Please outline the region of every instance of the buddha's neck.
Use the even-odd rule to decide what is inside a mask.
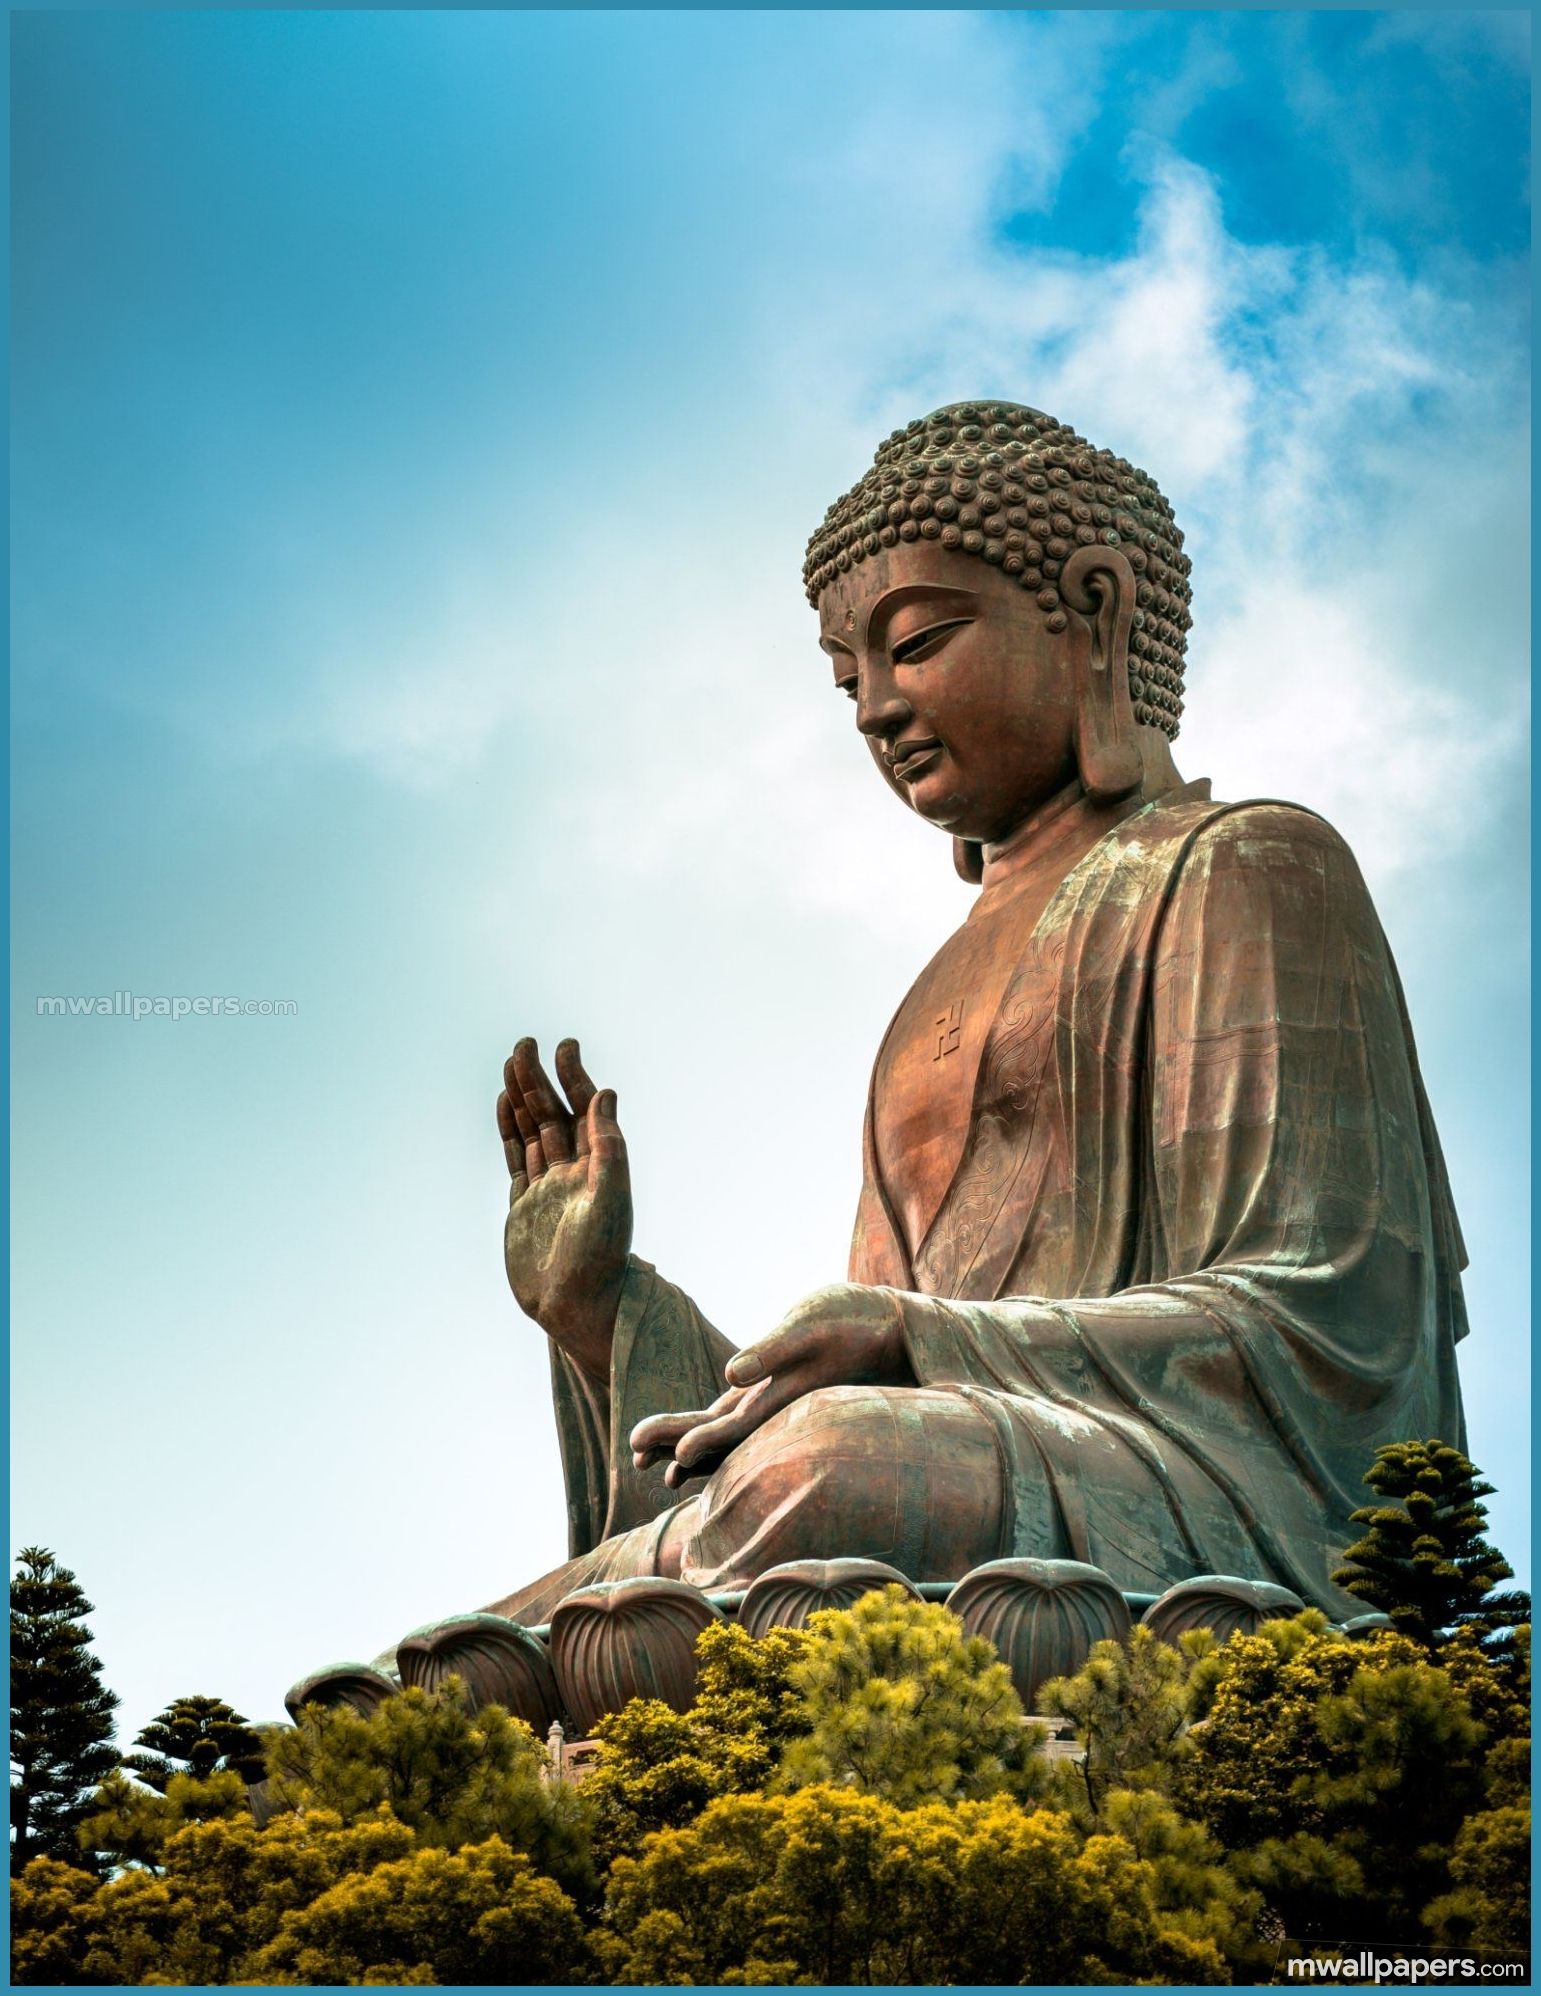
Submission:
[[[1107,832],[1147,804],[1181,786],[1182,780],[1167,752],[1148,756],[1142,783],[1128,795],[1110,802],[1093,800],[1078,777],[1038,807],[1000,841],[983,846],[982,890],[1046,877],[1063,878]]]

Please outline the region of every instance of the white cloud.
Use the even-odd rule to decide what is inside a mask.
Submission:
[[[1291,793],[1341,821],[1383,879],[1438,854],[1454,866],[1487,827],[1460,799],[1479,770],[1490,788],[1520,781],[1526,700],[1522,554],[1526,490],[1523,346],[1510,302],[1450,267],[1444,284],[1408,276],[1372,247],[1352,263],[1229,237],[1210,178],[1170,151],[1154,154],[1132,254],[1104,260],[1000,247],[978,216],[945,301],[922,329],[912,308],[897,338],[869,312],[845,345],[867,352],[875,379],[891,366],[932,390],[894,413],[897,421],[952,393],[1003,393],[1034,401],[1153,471],[1174,501],[1196,563],[1187,739],[1223,792]],[[1486,569],[1491,577],[1479,621],[1466,616],[1465,659],[1452,671],[1452,603]]]
[[[1255,579],[1211,633],[1208,648],[1224,666],[1197,695],[1195,724],[1186,732],[1202,767],[1224,772],[1223,793],[1235,797],[1275,796],[1306,803],[1339,826],[1354,847],[1367,876],[1385,888],[1401,873],[1420,872],[1434,859],[1447,865],[1489,829],[1471,810],[1471,800],[1496,773],[1513,777],[1523,755],[1524,729],[1519,697],[1497,710],[1454,686],[1431,683],[1430,659],[1387,648],[1385,626],[1349,587],[1315,588],[1309,569],[1286,569]]]
[[[886,428],[946,399],[985,391],[1035,401],[1154,472],[1173,500],[1197,565],[1184,758],[1226,793],[1295,793],[1340,822],[1382,879],[1481,837],[1481,822],[1439,800],[1476,773],[1515,783],[1525,694],[1516,553],[1487,592],[1484,654],[1449,669],[1462,638],[1450,599],[1524,513],[1521,350],[1504,297],[1408,274],[1371,248],[1352,262],[1230,236],[1210,177],[1170,147],[1145,141],[1133,249],[1107,258],[1005,243],[995,231],[1004,204],[1043,208],[1099,101],[1106,58],[1133,30],[1126,21],[893,16],[880,37],[846,21],[833,31],[863,49],[834,121],[814,99],[787,109],[818,132],[806,148],[780,132],[762,238],[737,275],[760,319],[745,335],[754,405],[723,417],[683,379],[660,386],[698,411],[686,467],[611,458],[603,488],[585,496],[583,541],[544,536],[498,572],[491,542],[448,561],[436,608],[394,624],[330,603],[331,629],[290,635],[305,697],[231,720],[232,740],[359,763],[390,783],[433,791],[520,767],[572,850],[637,881],[678,879],[872,921],[900,878],[936,841],[895,814],[824,682],[795,575],[802,542],[823,503],[851,481]],[[1232,58],[1202,37],[1162,88],[1186,104],[1224,79]],[[690,526],[654,539],[661,490]],[[952,890],[944,851],[927,868],[939,909]],[[606,549],[602,587],[583,572],[592,547]],[[831,858],[862,851],[868,871]]]
[[[990,232],[1000,187],[1026,174],[1047,185],[1095,90],[1096,48],[1079,71],[1085,91],[1055,95],[1065,47],[1051,34],[1031,102],[1059,113],[1020,119],[1022,36],[992,69],[988,25],[951,19],[933,25],[935,59],[918,91],[913,38],[869,79],[871,109],[820,157],[860,227],[810,220],[796,247],[768,240],[757,270],[768,322],[763,405],[746,431],[693,446],[700,479],[762,509],[752,535],[737,516],[701,512],[686,548],[628,538],[642,495],[619,467],[594,536],[615,550],[575,632],[563,580],[572,549],[547,550],[548,571],[521,577],[503,598],[462,599],[409,654],[334,672],[312,716],[313,741],[416,785],[458,781],[489,755],[547,760],[576,707],[596,752],[568,767],[551,807],[571,828],[568,844],[636,879],[713,878],[794,907],[873,909],[872,879],[829,855],[864,848],[880,870],[912,864],[929,834],[898,821],[825,687],[793,564],[820,505],[856,475],[882,430],[948,397],[984,390],[1029,398],[1151,469],[1174,500],[1196,562],[1186,755],[1227,794],[1290,794],[1338,820],[1382,879],[1481,834],[1469,813],[1437,803],[1477,770],[1515,773],[1524,703],[1521,614],[1500,622],[1500,655],[1462,681],[1447,670],[1448,637],[1419,586],[1385,587],[1432,528],[1449,568],[1476,562],[1491,508],[1519,516],[1525,468],[1512,443],[1521,384],[1503,304],[1450,294],[1371,253],[1352,264],[1230,237],[1210,178],[1170,150],[1149,151],[1133,251],[1108,260],[1003,246]],[[912,132],[905,202],[892,201],[894,131]],[[915,241],[928,244],[929,282],[915,283]],[[936,895],[951,894],[944,854],[932,866]],[[810,504],[807,461],[829,467]]]

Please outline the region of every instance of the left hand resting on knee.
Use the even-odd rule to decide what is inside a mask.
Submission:
[[[631,1433],[634,1462],[640,1469],[666,1459],[665,1483],[676,1489],[689,1478],[709,1474],[734,1447],[792,1401],[820,1388],[861,1384],[916,1384],[905,1348],[899,1304],[892,1289],[837,1283],[804,1298],[767,1337],[735,1355],[724,1368],[729,1389],[707,1409],[658,1415],[644,1420]]]

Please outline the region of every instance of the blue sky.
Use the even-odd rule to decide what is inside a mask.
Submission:
[[[564,1519],[540,1338],[506,1296],[492,1094],[514,1038],[576,1031],[620,1101],[637,1178],[637,1245],[743,1339],[844,1266],[871,1052],[898,996],[967,904],[941,841],[893,808],[832,696],[797,579],[805,536],[895,423],[970,394],[1032,401],[1156,473],[1186,529],[1197,572],[1181,767],[1229,796],[1287,795],[1331,816],[1358,850],[1402,969],[1473,1261],[1464,1367],[1473,1449],[1496,1483],[1499,1540],[1525,1559],[1528,16],[1461,13],[616,14],[163,13],[20,15],[14,46],[14,1540],[54,1544],[94,1595],[98,1643],[130,1728],[190,1688],[269,1718],[295,1675],[491,1597],[560,1556]],[[293,1017],[40,1019],[37,995],[120,991],[294,1000]]]

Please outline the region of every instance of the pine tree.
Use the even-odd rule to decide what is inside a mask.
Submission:
[[[189,1774],[201,1782],[217,1771],[234,1771],[249,1785],[262,1781],[266,1770],[263,1742],[242,1716],[218,1698],[196,1695],[177,1698],[136,1736],[135,1745],[148,1751],[124,1755],[122,1764],[162,1795],[176,1775]]]
[[[1107,1796],[1117,1790],[1168,1790],[1185,1745],[1187,1664],[1183,1652],[1159,1640],[1149,1628],[1139,1624],[1126,1642],[1108,1639],[1094,1644],[1082,1669],[1069,1676],[1051,1680],[1040,1688],[1037,1701],[1042,1711],[1072,1719],[1082,1750],[1079,1759],[1060,1769],[1056,1783],[1075,1812],[1100,1829]]]
[[[1368,1528],[1363,1537],[1344,1551],[1344,1564],[1332,1574],[1334,1583],[1387,1615],[1396,1629],[1432,1650],[1443,1636],[1462,1628],[1474,1630],[1490,1650],[1504,1648],[1509,1630],[1529,1620],[1530,1600],[1522,1591],[1495,1593],[1496,1583],[1513,1577],[1513,1570],[1483,1534],[1487,1511],[1481,1499],[1494,1491],[1464,1453],[1436,1438],[1391,1443],[1378,1449],[1364,1479],[1382,1502],[1356,1510],[1349,1521]]]
[[[1386,1630],[1359,1640],[1327,1627],[1318,1612],[1266,1624],[1253,1635],[1234,1635],[1192,1672],[1189,1701],[1205,1710],[1175,1768],[1174,1801],[1190,1820],[1198,1820],[1227,1852],[1232,1873],[1258,1889],[1293,1938],[1395,1941],[1417,1933],[1420,1912],[1448,1881],[1448,1855],[1465,1816],[1483,1800],[1485,1735],[1452,1673],[1408,1638]]]
[[[883,1797],[901,1807],[987,1796],[1007,1788],[1023,1794],[1041,1786],[1045,1766],[1033,1753],[1042,1733],[1028,1726],[1008,1671],[986,1639],[967,1635],[958,1619],[938,1604],[916,1602],[895,1584],[864,1596],[848,1609],[818,1611],[809,1619],[806,1651],[787,1674],[798,1703],[798,1731],[785,1748],[776,1784],[791,1789],[829,1781]]]
[[[412,1686],[385,1700],[367,1718],[344,1706],[306,1706],[296,1727],[277,1729],[271,1741],[271,1802],[280,1810],[331,1810],[349,1824],[373,1815],[384,1803],[421,1843],[455,1851],[494,1836],[576,1893],[587,1893],[594,1883],[582,1790],[545,1780],[546,1752],[529,1727],[493,1703],[473,1711],[460,1678],[452,1676],[434,1693]]]
[[[131,1780],[120,1766],[98,1788],[77,1832],[79,1845],[114,1873],[132,1865],[158,1870],[166,1842],[189,1824],[225,1819],[251,1819],[247,1786],[234,1770],[219,1770],[203,1780],[186,1773],[173,1775],[164,1795]]]
[[[610,1872],[604,1919],[592,1937],[611,1985],[968,1987],[1226,1983],[1233,1979],[1229,1954],[1253,1981],[1258,1950],[1250,1932],[1257,1898],[1229,1878],[1210,1839],[1161,1802],[1137,1796],[1119,1831],[1085,1839],[1059,1810],[1025,1807],[1007,1796],[905,1807],[840,1781],[785,1794],[719,1796],[692,1823],[649,1836],[638,1858],[621,1857]]]
[[[810,1632],[777,1627],[755,1640],[738,1624],[718,1622],[704,1630],[695,1645],[699,1668],[697,1697],[683,1715],[657,1700],[636,1698],[600,1721],[595,1733],[602,1745],[597,1765],[583,1780],[583,1799],[593,1810],[594,1850],[602,1873],[617,1854],[635,1854],[649,1832],[686,1825],[719,1795],[757,1791],[772,1777],[786,1742],[806,1731],[810,1722],[790,1687],[789,1674],[809,1648]]]
[[[45,1854],[69,1863],[82,1863],[75,1827],[92,1802],[92,1792],[118,1762],[111,1741],[118,1697],[101,1685],[99,1660],[88,1649],[92,1637],[82,1618],[94,1610],[70,1571],[60,1566],[51,1550],[35,1546],[22,1549],[11,1587],[11,1753],[12,1871],[18,1871],[32,1858]]]

